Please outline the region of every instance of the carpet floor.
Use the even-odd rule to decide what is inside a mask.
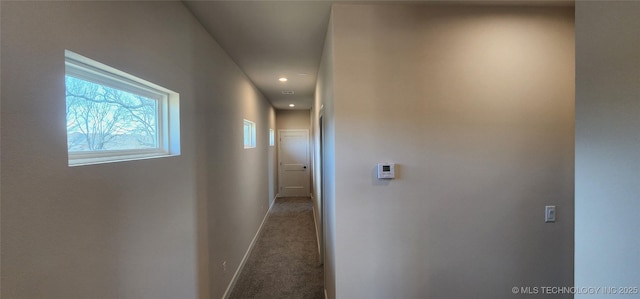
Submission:
[[[320,299],[324,298],[323,285],[323,268],[319,263],[316,235],[313,217],[313,208],[311,198],[277,198],[260,235],[230,296],[231,299],[261,298],[283,298]]]

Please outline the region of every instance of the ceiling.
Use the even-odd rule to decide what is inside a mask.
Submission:
[[[316,80],[316,76],[322,53],[330,12],[331,2],[325,1],[184,1],[186,5],[205,28],[227,52],[272,104],[277,109],[311,109]],[[279,77],[286,77],[288,82],[279,82]],[[283,91],[293,91],[295,94],[283,94]],[[295,108],[290,108],[289,104],[295,104]]]
[[[198,0],[183,0],[187,7],[272,104],[276,109],[310,109],[313,99],[317,72],[320,62],[332,4],[336,2],[367,3],[457,4],[470,5],[550,5],[573,6],[574,0],[452,0],[376,1],[286,0],[276,1],[254,0],[249,1],[215,0],[208,1]],[[279,82],[279,77],[286,77],[288,82]],[[283,91],[293,92],[295,94],[283,94]],[[294,108],[288,106],[295,103]]]

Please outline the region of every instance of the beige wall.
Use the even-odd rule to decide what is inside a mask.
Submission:
[[[310,129],[310,114],[309,110],[276,110],[276,125],[278,130],[289,129]]]
[[[639,229],[640,202],[638,198],[640,187],[638,172],[640,168],[640,86],[638,80],[640,76],[640,39],[640,3],[632,1],[576,1],[576,159],[575,284],[579,287],[599,286],[606,287],[631,287],[640,288],[640,246]],[[606,295],[599,293],[597,298],[640,298],[639,294],[623,295]],[[576,295],[576,299],[594,297],[587,295]]]
[[[571,286],[573,282],[573,216],[574,52],[573,9],[569,8],[366,5],[334,5],[333,10],[333,102],[332,113],[335,137],[335,197],[335,298],[513,298],[512,286]],[[397,162],[396,180],[382,181],[375,179],[374,168],[379,161]],[[544,205],[557,205],[558,221],[552,224],[544,224]]]
[[[1,223],[2,282],[1,297],[7,298],[221,298],[269,206],[269,159],[274,160],[274,153],[267,148],[269,126],[275,127],[275,112],[243,73],[179,2],[13,2],[1,1],[2,118]],[[64,86],[64,52],[65,48],[178,92],[181,98],[181,156],[69,168],[67,163]],[[259,132],[257,149],[243,150],[242,133],[243,117],[256,121]],[[222,261],[227,261],[227,271],[222,268]]]
[[[270,206],[276,198],[277,194],[277,175],[277,142],[275,142],[273,146],[268,146],[268,162],[269,168],[268,172],[269,184],[269,194]],[[276,121],[276,110],[272,108],[269,114],[269,126],[266,130],[273,129],[275,136],[277,136]],[[269,138],[269,136],[266,137]]]

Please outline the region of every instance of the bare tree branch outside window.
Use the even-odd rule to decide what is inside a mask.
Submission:
[[[80,79],[66,75],[66,105],[68,148],[69,152],[135,149],[149,149],[158,148],[158,101],[153,99]]]

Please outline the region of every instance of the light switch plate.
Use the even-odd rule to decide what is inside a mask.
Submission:
[[[556,220],[556,206],[545,206],[545,221],[546,223],[555,222]]]

